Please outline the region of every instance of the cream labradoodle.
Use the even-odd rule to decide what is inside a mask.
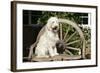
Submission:
[[[37,44],[36,49],[35,47],[35,51],[36,57],[52,57],[59,54],[57,52],[56,44],[59,39],[58,35],[59,25],[58,18],[56,17],[50,17],[47,22],[47,23],[44,27],[44,33],[40,36],[39,41]]]

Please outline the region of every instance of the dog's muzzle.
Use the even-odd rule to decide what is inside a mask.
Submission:
[[[57,30],[58,28],[56,25],[53,29],[52,27],[53,30]]]
[[[58,32],[59,28],[60,27],[56,26],[52,28],[53,32]]]

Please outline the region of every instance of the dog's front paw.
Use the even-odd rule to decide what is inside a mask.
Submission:
[[[41,55],[35,57],[38,58],[49,58],[49,56],[47,55],[44,56],[44,55],[39,56]]]
[[[56,53],[55,54],[51,54],[50,57],[54,57],[60,54]]]
[[[54,57],[56,55],[54,54],[50,54],[50,57]]]
[[[59,55],[59,53],[55,53],[55,57],[57,55]]]

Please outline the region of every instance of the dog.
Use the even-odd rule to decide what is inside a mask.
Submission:
[[[58,30],[59,32],[59,25],[58,18],[56,17],[50,17],[47,22],[48,23],[44,26],[44,30],[43,33],[40,37],[39,40],[35,49],[35,53],[36,57],[52,57],[60,54],[57,53],[57,51],[56,44],[58,40],[59,42]]]

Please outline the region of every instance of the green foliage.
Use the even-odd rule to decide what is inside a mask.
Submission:
[[[41,16],[38,20],[38,24],[46,24],[47,20],[51,17],[54,16],[60,18],[68,19],[73,21],[77,23],[80,21],[79,14],[77,13],[65,12],[49,12],[43,11]]]

